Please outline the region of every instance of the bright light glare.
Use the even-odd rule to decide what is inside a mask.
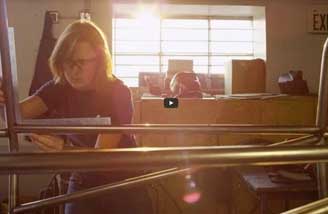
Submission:
[[[143,26],[148,28],[149,27],[155,27],[159,26],[159,22],[160,18],[158,14],[156,14],[155,9],[151,7],[140,7],[140,8],[136,15],[136,19],[139,24],[141,24],[138,26]]]
[[[201,197],[201,193],[196,191],[192,192],[191,192],[184,195],[183,199],[186,203],[191,204],[195,203],[199,201]]]

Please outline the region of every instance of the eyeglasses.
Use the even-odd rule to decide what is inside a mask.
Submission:
[[[64,69],[73,69],[76,65],[79,69],[83,69],[84,68],[93,62],[97,59],[95,56],[94,58],[86,59],[80,59],[74,60],[68,59],[63,62]]]

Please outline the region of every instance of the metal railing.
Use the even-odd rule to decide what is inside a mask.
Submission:
[[[281,213],[284,214],[324,214],[328,213],[328,198],[324,198],[324,199],[316,201],[300,207]]]
[[[13,80],[12,73],[17,72],[12,70],[8,34],[8,24],[6,0],[0,0],[0,46],[3,77],[3,87],[6,99],[6,112],[8,129],[0,131],[0,136],[9,136],[9,153],[0,153],[0,172],[9,174],[9,213],[18,213],[47,206],[63,203],[97,194],[122,188],[126,188],[174,174],[185,172],[190,167],[210,167],[244,165],[259,165],[305,163],[318,163],[318,186],[320,198],[327,197],[328,193],[326,162],[328,162],[328,147],[325,143],[327,100],[328,95],[327,80],[327,60],[328,38],[323,49],[316,123],[314,127],[294,126],[270,126],[213,124],[205,125],[132,125],[117,127],[79,126],[70,127],[58,126],[41,126],[23,123],[16,117],[18,111],[15,96],[16,85]],[[132,133],[167,133],[178,132],[193,133],[198,132],[210,134],[232,133],[265,134],[300,134],[309,135],[293,140],[278,143],[269,147],[249,146],[217,147],[160,148],[140,148],[132,149],[92,150],[34,153],[19,153],[17,134],[30,132],[47,133],[111,133],[115,132]],[[146,169],[163,169],[164,167],[169,169],[129,179],[119,182],[56,197],[24,204],[17,206],[18,188],[18,178],[17,173],[57,171],[86,170],[112,170],[123,169],[127,170]],[[328,201],[324,200],[311,205],[311,209],[318,210],[328,206]],[[290,144],[298,146],[288,146]],[[310,146],[301,144],[311,144]]]

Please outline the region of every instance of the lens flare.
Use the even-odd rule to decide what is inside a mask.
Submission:
[[[186,176],[185,174],[186,184],[186,192],[183,197],[183,199],[186,203],[191,204],[197,203],[200,199],[201,197],[201,193],[202,192],[198,191],[197,185],[191,174],[187,174]]]
[[[195,203],[199,201],[201,197],[201,193],[197,191],[192,192],[188,193],[183,196],[183,199],[186,203],[191,204]]]

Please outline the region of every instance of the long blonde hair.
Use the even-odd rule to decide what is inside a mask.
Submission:
[[[111,55],[109,50],[106,38],[103,32],[97,25],[90,21],[84,20],[80,20],[74,22],[67,26],[61,35],[60,35],[52,53],[49,59],[49,63],[50,69],[53,75],[53,78],[56,83],[63,83],[67,81],[65,81],[63,65],[64,61],[71,56],[77,43],[82,41],[87,42],[96,49],[100,49],[103,67],[101,66],[102,73],[97,74],[99,79],[103,82],[105,80],[112,80],[113,78],[112,69],[113,71],[112,60]]]

